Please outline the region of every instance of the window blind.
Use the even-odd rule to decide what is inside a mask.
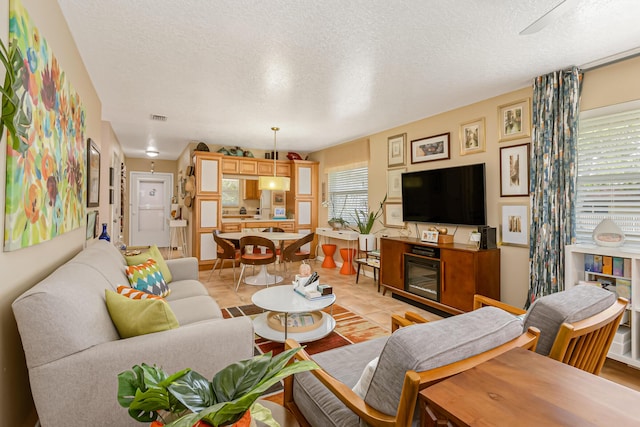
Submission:
[[[625,232],[625,246],[640,246],[640,109],[599,115],[581,115],[579,126],[577,156],[576,240],[580,243],[592,243],[592,232],[602,219],[610,218]]]
[[[342,218],[350,224],[355,224],[355,210],[361,210],[368,214],[368,167],[358,167],[356,168],[330,172],[328,175],[329,218]]]

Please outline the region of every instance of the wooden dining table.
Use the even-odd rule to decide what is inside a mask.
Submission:
[[[245,230],[241,232],[230,232],[220,233],[219,237],[229,240],[239,240],[243,237],[248,236],[257,236],[266,238],[272,241],[277,245],[280,241],[295,241],[307,235],[302,233],[282,232],[266,232],[250,230]],[[251,276],[246,276],[244,280],[246,284],[257,286],[261,286],[283,282],[283,277],[278,275],[270,274],[265,265],[261,265],[259,273]],[[265,247],[261,247],[261,251],[265,253],[267,248]]]

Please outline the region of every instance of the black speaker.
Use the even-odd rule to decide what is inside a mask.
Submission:
[[[478,231],[481,235],[480,246],[481,249],[493,249],[497,247],[496,242],[496,228],[487,226],[478,226]]]

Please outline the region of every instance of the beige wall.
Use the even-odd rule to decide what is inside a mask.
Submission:
[[[2,272],[2,283],[0,287],[0,397],[0,411],[3,425],[18,426],[34,425],[35,415],[31,398],[23,352],[12,311],[10,306],[13,300],[83,248],[85,244],[85,228],[81,227],[54,239],[32,247],[10,252],[0,252],[0,272]],[[47,40],[51,49],[72,85],[79,94],[86,113],[86,136],[95,140],[99,147],[103,156],[110,158],[110,147],[104,146],[101,140],[101,104],[56,1],[22,0],[43,37]],[[4,213],[5,183],[6,139],[3,135],[0,150],[0,201]],[[0,0],[0,36],[7,45],[9,0]],[[108,200],[101,195],[100,215],[107,215]],[[103,166],[101,172],[101,182],[108,182],[108,169]],[[0,227],[4,230],[4,215],[0,215]]]
[[[320,161],[321,182],[326,182],[326,170],[345,161],[338,159],[352,159],[365,149],[364,143],[368,138],[370,155],[369,172],[369,206],[376,207],[386,194],[387,148],[387,137],[407,132],[407,171],[455,166],[476,163],[487,163],[486,176],[487,218],[490,226],[499,227],[500,219],[500,205],[504,203],[529,203],[528,197],[500,197],[499,149],[503,147],[530,142],[530,138],[498,143],[498,106],[533,96],[531,86],[516,91],[381,132],[353,142],[311,153],[310,159]],[[588,71],[584,78],[581,105],[583,110],[640,99],[640,80],[636,78],[640,71],[640,57]],[[501,246],[501,300],[512,305],[523,306],[526,300],[528,285],[528,248]],[[450,131],[450,159],[412,165],[409,151],[410,141]],[[459,124],[484,116],[486,125],[486,152],[464,156],[460,155]],[[416,237],[416,227],[412,224],[408,229],[383,229],[380,225],[374,230],[378,237],[382,235],[402,235]],[[467,243],[471,227],[460,227],[455,230],[454,241],[460,243]],[[326,226],[327,209],[320,207],[319,226]],[[427,225],[420,224],[418,228],[420,233]]]

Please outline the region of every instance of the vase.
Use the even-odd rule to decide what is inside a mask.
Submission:
[[[102,232],[99,237],[100,240],[105,240],[110,242],[110,237],[107,231],[107,223],[103,223],[102,226]]]
[[[597,225],[592,234],[592,238],[598,246],[611,247],[618,247],[624,244],[625,238],[624,232],[609,218],[605,218]]]
[[[358,236],[360,252],[361,251],[365,251],[363,252],[371,251],[376,249],[376,242],[375,235],[373,234],[361,234]]]

